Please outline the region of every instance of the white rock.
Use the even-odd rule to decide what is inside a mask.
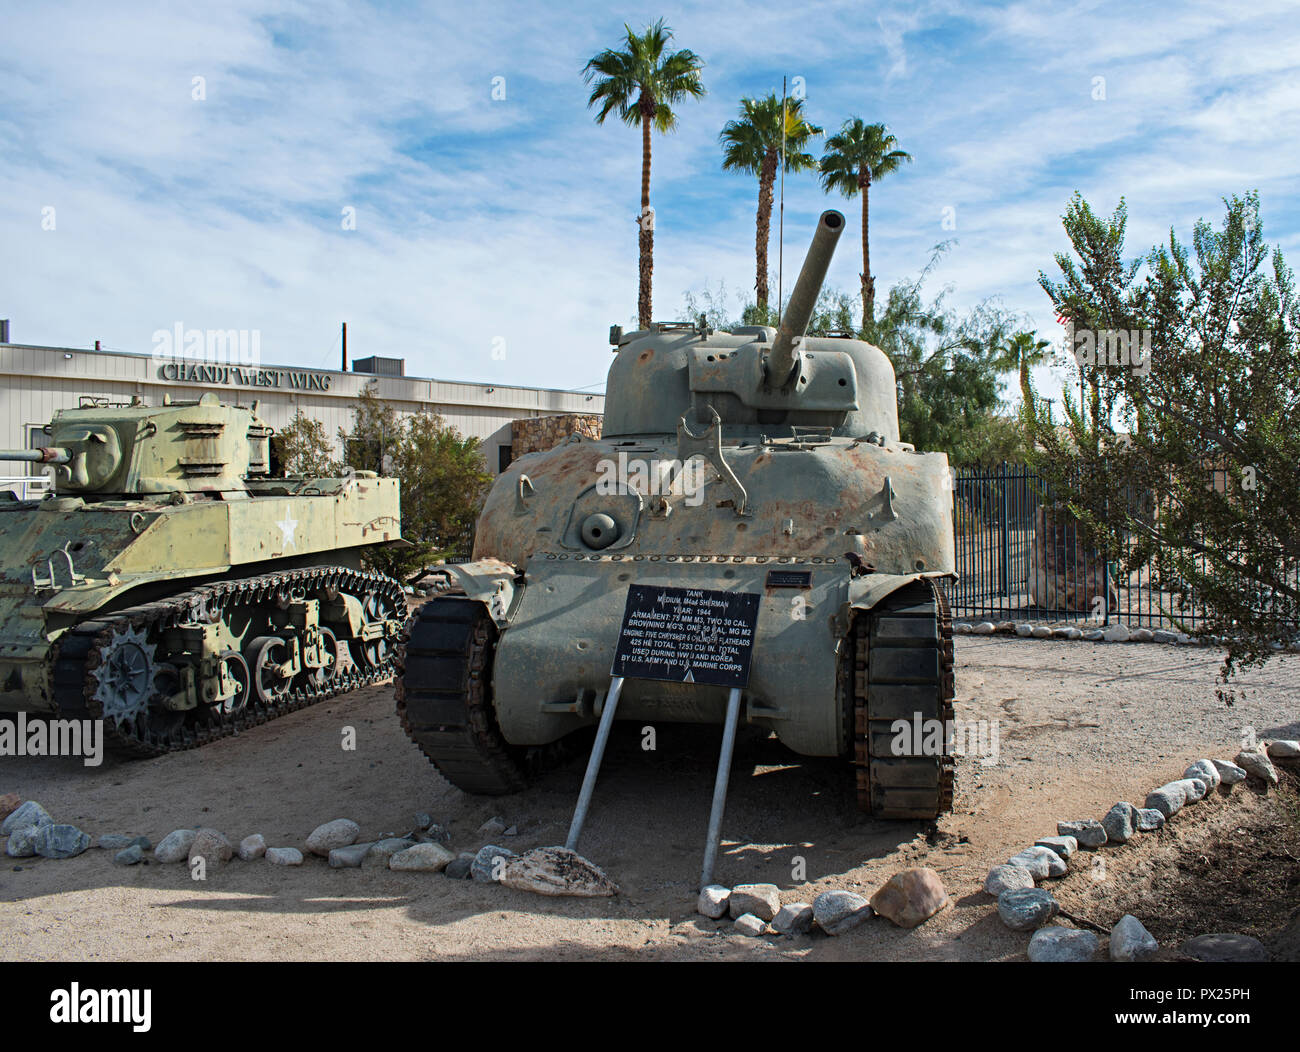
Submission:
[[[1039,625],[1033,627],[1031,631],[1032,637],[1041,639],[1050,638],[1052,634],[1051,627]]]
[[[328,863],[331,868],[339,869],[344,868],[360,868],[368,853],[374,845],[373,843],[359,843],[339,848],[332,849],[328,856]]]
[[[1074,837],[1079,847],[1090,848],[1100,847],[1108,841],[1107,833],[1101,823],[1095,818],[1075,821],[1059,821],[1057,825],[1058,835]]]
[[[1180,642],[1178,633],[1163,629],[1154,631],[1154,641],[1166,644]]]
[[[239,859],[249,861],[260,859],[266,854],[267,846],[264,837],[260,834],[253,834],[241,840],[238,850]]]
[[[761,936],[767,929],[766,921],[757,916],[746,913],[736,919],[733,929],[736,933],[750,938]]]
[[[1235,763],[1250,775],[1261,779],[1269,785],[1274,786],[1278,785],[1278,776],[1276,770],[1266,754],[1262,751],[1250,750],[1243,750],[1236,755]]]
[[[1166,817],[1162,812],[1154,808],[1142,808],[1137,810],[1136,827],[1139,832],[1155,832],[1164,826]]]
[[[1111,642],[1127,642],[1130,637],[1130,630],[1125,624],[1119,622],[1104,629],[1102,635],[1105,640]]]
[[[1003,864],[992,867],[988,872],[984,885],[984,890],[995,897],[1007,890],[1031,888],[1035,886],[1035,878],[1031,871],[1020,865]]]
[[[1198,778],[1185,778],[1172,783],[1183,788],[1186,796],[1186,803],[1190,804],[1201,801],[1208,791],[1207,783]]]
[[[209,866],[225,863],[233,857],[234,849],[227,837],[219,831],[211,828],[201,828],[197,832],[189,851],[188,858],[191,862],[196,858],[201,857],[205,859],[205,864]]]
[[[274,865],[291,866],[301,866],[303,862],[303,855],[298,849],[291,847],[268,848],[264,856],[267,862]]]
[[[359,839],[360,827],[354,822],[344,817],[320,825],[307,837],[306,846],[311,853],[324,857],[333,849],[352,845]]]
[[[1154,632],[1146,628],[1138,628],[1132,632],[1131,637],[1132,641],[1139,642],[1152,642],[1154,639]]]
[[[806,934],[811,931],[814,919],[813,907],[806,903],[795,903],[782,906],[771,922],[774,930],[780,934],[793,935]]]
[[[813,902],[814,918],[817,924],[826,934],[837,936],[843,934],[872,916],[873,911],[868,900],[864,897],[855,893],[841,890],[834,890],[820,893]]]
[[[161,840],[154,850],[155,860],[161,863],[174,863],[183,861],[188,859],[190,849],[197,836],[197,831],[192,829],[178,829],[169,834]]]
[[[404,838],[387,838],[370,845],[362,864],[363,868],[387,868],[392,856],[413,846],[415,841]]]
[[[1188,766],[1183,775],[1184,779],[1198,779],[1206,784],[1210,789],[1217,788],[1222,780],[1222,776],[1213,762],[1207,759],[1201,759]]]
[[[1290,759],[1300,757],[1300,741],[1294,740],[1275,740],[1268,746],[1267,753],[1271,759]]]
[[[389,869],[395,871],[426,872],[441,872],[457,856],[439,843],[419,843],[391,855],[388,862]]]
[[[1220,776],[1221,784],[1225,786],[1233,786],[1247,777],[1247,772],[1236,764],[1216,759],[1212,761]]]
[[[1034,846],[1026,849],[1009,859],[1007,864],[1027,869],[1038,879],[1063,876],[1068,870],[1068,863],[1057,852],[1048,847]]]
[[[1179,811],[1187,802],[1187,795],[1186,788],[1181,782],[1172,782],[1160,787],[1148,794],[1145,800],[1145,809],[1156,809],[1167,818],[1171,817]]]
[[[744,914],[751,913],[769,922],[774,917],[781,907],[779,888],[772,884],[739,884],[731,890],[728,906],[729,913],[732,918],[737,918]]]
[[[1148,959],[1158,951],[1158,944],[1137,918],[1130,914],[1126,914],[1116,924],[1110,933],[1109,954],[1112,960],[1130,962]]]
[[[1054,851],[1067,861],[1078,849],[1078,840],[1073,836],[1050,836],[1042,838],[1035,842],[1035,846],[1048,848]]]
[[[602,869],[573,850],[559,845],[532,849],[508,861],[499,882],[508,887],[547,896],[604,897],[616,895],[619,889]]]
[[[1077,962],[1090,961],[1095,957],[1099,944],[1098,936],[1091,932],[1052,925],[1038,929],[1031,938],[1027,952],[1029,959],[1035,962]]]
[[[995,630],[995,626],[990,622],[985,621],[974,625],[972,629],[973,634],[984,635],[988,635],[993,634]]]
[[[730,893],[729,889],[720,885],[709,885],[700,892],[697,901],[697,911],[704,916],[713,919],[718,919],[728,912],[728,900]]]
[[[1023,638],[1029,638],[1032,634],[1033,626],[1023,623],[1018,623],[1015,627],[1015,631],[1016,635]]]

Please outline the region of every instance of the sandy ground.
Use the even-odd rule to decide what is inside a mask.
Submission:
[[[693,912],[719,732],[715,729],[660,726],[656,752],[642,752],[639,726],[619,726],[608,755],[581,849],[620,882],[622,895],[602,900],[558,900],[436,875],[330,869],[318,858],[295,870],[236,860],[193,882],[185,865],[113,866],[110,853],[95,848],[72,860],[4,859],[0,869],[0,960],[662,959],[1022,960],[1027,937],[1006,930],[981,885],[987,868],[1054,830],[1057,819],[1100,817],[1116,799],[1136,801],[1200,756],[1232,757],[1246,725],[1263,738],[1300,737],[1300,657],[1287,655],[1245,678],[1246,697],[1229,710],[1213,696],[1219,654],[1210,649],[958,637],[958,718],[999,722],[999,761],[960,760],[955,811],[935,823],[875,821],[856,813],[841,764],[800,760],[773,741],[745,735],[738,746],[717,878],[721,883],[775,882],[785,902],[810,901],[820,891],[841,887],[869,894],[900,868],[924,863],[940,872],[954,904],[917,930],[903,931],[876,917],[843,937],[743,938]],[[210,747],[158,760],[84,768],[77,760],[0,759],[0,791],[38,800],[59,820],[93,833],[124,832],[159,838],[177,827],[214,826],[235,840],[260,831],[272,846],[297,845],[321,821],[348,816],[361,824],[364,839],[408,831],[415,811],[428,811],[451,829],[457,851],[480,847],[479,825],[496,814],[520,828],[518,837],[497,840],[517,850],[562,842],[582,775],[581,760],[550,774],[523,794],[498,799],[471,798],[443,781],[399,730],[389,686],[356,692]],[[1177,816],[1172,830],[1080,859],[1071,875],[1051,884],[1067,909],[1108,927],[1127,909],[1138,911],[1196,845],[1224,836],[1260,836],[1279,821],[1277,799],[1240,786],[1228,798],[1209,799]],[[356,751],[339,747],[347,726],[356,728]],[[1203,931],[1224,930],[1205,915]]]

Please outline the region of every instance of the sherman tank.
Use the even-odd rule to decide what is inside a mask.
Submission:
[[[609,677],[631,584],[750,593],[760,602],[742,718],[804,756],[843,758],[852,774],[859,808],[881,818],[929,818],[951,809],[954,767],[948,754],[954,687],[951,626],[942,583],[955,569],[949,468],[945,454],[920,452],[899,439],[895,373],[882,350],[853,338],[805,335],[844,219],[829,210],[822,217],[779,328],[756,326],[714,332],[704,323],[662,323],[628,334],[614,327],[602,439],[573,436],[557,448],[520,457],[494,483],[478,521],[472,562],[446,567],[446,590],[418,608],[400,648],[396,706],[407,733],[448,780],[471,793],[502,794],[520,790],[575,733],[596,723]],[[706,683],[627,679],[617,713],[619,720],[724,723],[729,691]]]
[[[336,479],[270,477],[270,429],[252,408],[221,404],[215,393],[194,401],[109,404],[106,399],[83,398],[81,408],[60,411],[46,429],[52,444],[42,449],[0,451],[0,459],[53,465],[54,490],[36,502],[0,492],[0,711],[47,718],[103,720],[105,746],[118,753],[143,757],[194,747],[390,674],[406,605],[401,585],[360,565],[365,546],[400,542],[398,482],[367,471]]]

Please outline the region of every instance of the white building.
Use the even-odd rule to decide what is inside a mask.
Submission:
[[[59,409],[76,408],[85,395],[123,403],[138,395],[150,404],[160,404],[167,393],[175,400],[192,400],[215,390],[226,403],[248,405],[257,400],[259,417],[278,430],[288,425],[297,411],[322,422],[330,438],[351,429],[355,400],[368,382],[375,382],[378,395],[404,414],[432,410],[464,435],[480,438],[488,470],[497,474],[510,460],[512,420],[560,414],[603,414],[604,395],[538,388],[445,381],[374,372],[320,370],[284,365],[231,366],[142,354],[0,343],[0,448],[27,448],[49,444],[42,429]],[[38,475],[42,465],[0,464],[0,477]],[[353,367],[401,368],[397,359],[366,359]]]

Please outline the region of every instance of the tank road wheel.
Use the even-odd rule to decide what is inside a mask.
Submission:
[[[247,649],[249,655],[247,665],[253,689],[262,706],[273,709],[282,703],[289,694],[291,680],[282,674],[280,667],[288,657],[288,650],[283,640],[275,636],[264,636],[253,639]]]
[[[339,567],[316,567],[217,582],[76,624],[59,639],[54,653],[51,683],[56,712],[64,718],[104,719],[105,746],[116,753],[136,757],[149,757],[200,746],[302,707],[380,679],[394,668],[393,634],[405,605],[401,584],[381,575]],[[337,626],[320,628],[327,651],[325,665],[287,678],[279,671],[292,646],[282,631],[251,639],[240,653],[232,649],[218,655],[225,677],[237,686],[231,697],[212,704],[185,707],[183,666],[194,666],[203,655],[167,650],[172,628],[224,622],[234,639],[254,634],[249,627],[265,625],[268,606],[318,594],[327,601],[346,592],[362,603],[366,621],[389,620],[383,639],[368,646],[361,665],[341,659]]]
[[[951,623],[942,589],[931,581],[918,581],[890,595],[867,614],[855,619],[850,639],[854,758],[859,808],[881,819],[932,819],[952,809],[954,770],[949,733],[953,712],[954,683]],[[906,721],[907,731],[901,735],[893,729],[898,720]]]
[[[390,660],[391,652],[388,640],[382,636],[375,639],[361,642],[360,647],[364,666],[368,672],[381,668]],[[370,624],[394,619],[393,607],[388,598],[376,591],[366,593],[362,606],[365,624]]]
[[[321,626],[319,630],[321,637],[321,648],[325,656],[325,664],[315,669],[306,669],[304,674],[308,683],[318,690],[328,689],[330,684],[338,672],[338,646],[335,634],[328,628]]]
[[[397,710],[404,730],[448,781],[469,793],[501,795],[523,790],[527,783],[526,750],[509,745],[500,734],[493,707],[492,676],[497,630],[484,605],[462,596],[441,596],[426,602],[408,624],[398,655],[396,682]]]
[[[223,669],[228,676],[237,683],[239,688],[233,696],[218,703],[216,707],[225,715],[236,715],[244,710],[250,695],[250,683],[251,677],[248,663],[238,651],[228,650],[221,654],[219,660]]]

